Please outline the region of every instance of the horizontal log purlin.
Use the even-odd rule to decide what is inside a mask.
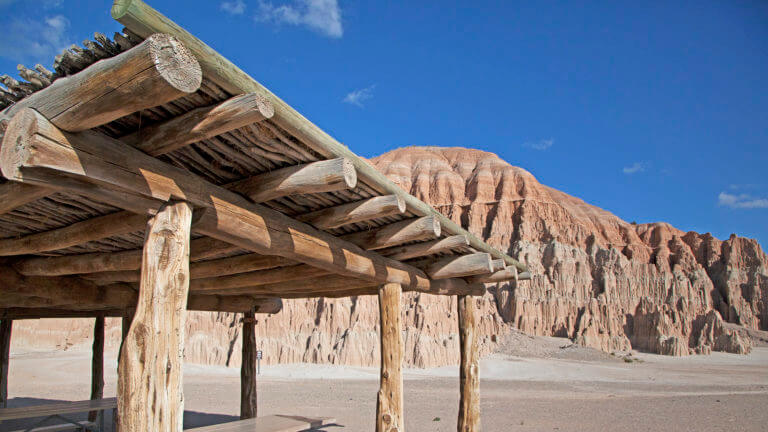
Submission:
[[[491,256],[487,253],[482,252],[465,255],[454,256],[443,258],[436,261],[429,262],[418,265],[424,267],[424,271],[433,279],[440,279],[471,276],[481,274],[489,274],[493,271]]]
[[[143,127],[135,132],[120,138],[120,140],[141,150],[149,155],[156,156],[171,152],[189,144],[213,137],[263,120],[272,117],[274,110],[271,103],[258,94],[249,93],[236,96],[214,106],[198,108],[164,122]]]
[[[196,56],[206,77],[225,90],[233,94],[254,92],[261,94],[273,104],[275,111],[272,121],[291,134],[298,140],[328,158],[347,157],[352,161],[361,180],[377,189],[384,194],[395,194],[403,197],[409,210],[421,216],[434,216],[438,218],[445,233],[452,235],[466,235],[471,246],[483,252],[488,252],[495,258],[504,259],[507,264],[516,266],[521,271],[527,271],[526,266],[495,249],[471,234],[446,217],[439,213],[430,206],[404,191],[385,176],[307,119],[223,56],[167,17],[140,0],[115,0],[111,10],[112,17],[134,33],[144,38],[154,33],[166,33],[176,36]]]
[[[34,108],[59,128],[71,132],[82,131],[103,125],[137,111],[166,103],[197,91],[202,81],[202,72],[196,59],[176,38],[161,33],[149,37],[142,43],[118,55],[98,62],[76,74],[56,80],[53,84],[23,99],[0,113],[0,118],[9,119],[24,109]]]
[[[68,226],[49,231],[32,234],[18,238],[0,239],[0,256],[31,254],[62,249],[80,244],[113,236],[140,231],[146,226],[146,216],[123,211],[78,222]]]
[[[311,277],[323,275],[329,273],[325,270],[306,265],[297,265],[293,266],[283,267],[237,274],[225,276],[219,276],[200,279],[193,279],[190,284],[190,291],[197,293],[201,292],[225,290],[230,288],[253,287],[278,282],[303,280]]]
[[[410,219],[386,225],[368,230],[345,235],[339,238],[355,244],[366,250],[371,250],[380,249],[416,241],[430,240],[440,236],[441,230],[439,221],[433,217],[429,216],[420,218]]]
[[[520,280],[531,280],[532,278],[532,276],[530,272],[526,271],[524,272],[520,272],[517,279]]]
[[[406,260],[436,254],[449,252],[454,249],[468,246],[469,242],[466,236],[462,235],[455,235],[431,241],[409,245],[392,247],[378,250],[379,253],[390,258],[398,260]]]
[[[510,280],[514,280],[518,279],[518,275],[517,268],[513,266],[505,268],[501,270],[496,271],[490,274],[467,277],[466,280],[470,283],[492,283],[505,282]]]
[[[57,276],[103,272],[139,270],[141,266],[142,256],[142,249],[105,253],[94,253],[53,257],[42,257],[24,258],[13,261],[12,266],[21,274],[28,276]],[[190,262],[208,259],[213,256],[238,250],[239,248],[230,244],[206,237],[191,240]],[[210,265],[201,261],[200,266],[205,268]],[[196,264],[192,264],[193,270]],[[227,263],[223,262],[225,268]]]
[[[19,274],[9,267],[1,267],[0,272],[0,292],[6,294],[10,293],[15,296],[38,297],[58,302],[67,301],[61,299],[71,299],[71,303],[63,305],[71,309],[124,309],[135,307],[138,297],[137,291],[125,284],[113,284],[105,286],[99,286],[89,281],[75,277],[28,277]],[[238,312],[258,306],[264,302],[249,296],[226,296],[190,295],[187,307],[192,310],[204,310]],[[0,307],[14,307],[6,302],[14,300],[9,297],[0,301]],[[40,303],[38,307],[45,307],[51,303],[45,301]]]
[[[121,317],[125,315],[125,311],[121,309],[97,310],[72,310],[53,308],[33,308],[14,307],[10,308],[0,308],[0,319],[11,319],[16,320],[31,319],[54,318],[91,318],[99,316],[112,317]]]
[[[502,270],[506,268],[506,264],[503,260],[499,259],[495,259],[491,261],[492,265],[492,271],[495,272]]]
[[[319,161],[310,163],[291,166],[260,174],[226,185],[227,189],[244,195],[254,202],[260,203],[291,195],[327,192],[352,189],[357,185],[357,177],[354,167],[347,159],[338,158],[336,159]]]
[[[404,213],[406,209],[405,203],[403,199],[395,195],[376,196],[375,197],[360,201],[340,205],[319,210],[298,216],[297,220],[308,223],[319,229],[333,229],[345,225],[362,222],[379,218],[398,215]]]
[[[200,233],[257,253],[280,256],[353,277],[362,277],[377,282],[394,282],[422,290],[429,290],[430,281],[422,271],[397,261],[388,259],[290,218],[279,212],[251,202],[237,194],[156,159],[119,141],[92,131],[70,134],[59,130],[34,110],[24,110],[11,120],[4,141],[15,143],[11,146],[1,146],[0,163],[4,176],[19,181],[42,185],[55,184],[63,178],[74,178],[93,183],[96,189],[105,185],[149,198],[166,201],[172,199],[184,200],[200,208],[196,213],[195,229]]]
[[[0,185],[0,214],[4,214],[24,205],[50,195],[56,191],[50,189],[31,185],[13,182],[9,181]]]

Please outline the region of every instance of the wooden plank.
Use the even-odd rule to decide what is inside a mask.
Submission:
[[[347,159],[339,158],[331,160],[326,160],[292,166],[261,174],[227,185],[227,189],[240,193],[248,197],[254,202],[259,203],[290,195],[326,192],[353,189],[357,183],[357,177],[353,166]]]
[[[107,398],[105,399],[76,401],[70,402],[59,402],[30,406],[0,409],[0,421],[48,416],[55,415],[81,413],[88,412],[92,410],[107,410],[117,408],[117,398]]]
[[[406,209],[404,200],[395,194],[375,197],[360,201],[340,205],[319,210],[299,216],[298,215],[297,220],[308,223],[319,229],[331,229],[350,224],[368,221],[374,219],[397,215],[404,213]]]
[[[399,260],[406,260],[436,254],[450,252],[452,249],[469,246],[469,242],[466,236],[460,235],[455,235],[431,241],[409,245],[393,247],[379,250],[379,253],[392,259]]]
[[[376,424],[376,432],[404,431],[403,386],[402,371],[403,347],[401,323],[401,301],[402,287],[398,284],[389,283],[382,286],[379,292],[381,360],[380,369],[380,387],[377,397]]]
[[[98,62],[76,74],[58,79],[51,85],[25,98],[3,111],[0,117],[8,119],[25,109],[33,108],[62,130],[73,132],[86,130],[102,125],[140,110],[163,104],[197,91],[202,81],[202,73],[197,59],[176,38],[162,33],[148,36],[144,42],[121,54]]]
[[[93,183],[97,187],[106,184],[132,193],[159,200],[181,199],[202,208],[195,216],[195,229],[200,233],[264,255],[277,255],[326,269],[331,272],[370,279],[375,282],[395,282],[429,292],[430,282],[423,272],[408,265],[381,257],[266,207],[251,203],[241,196],[158,160],[118,141],[90,131],[72,134],[62,132],[33,110],[25,110],[14,117],[8,127],[4,140],[15,145],[3,145],[0,151],[0,167],[6,178],[43,185],[58,183],[69,176]]]
[[[292,135],[298,140],[328,158],[346,157],[351,160],[361,180],[374,187],[383,194],[393,194],[402,196],[410,210],[421,216],[434,216],[438,218],[444,232],[453,235],[465,235],[469,240],[471,246],[480,251],[489,253],[495,258],[502,258],[510,265],[517,266],[520,271],[527,271],[526,266],[493,248],[423,202],[406,192],[369,164],[311,122],[227,59],[171,20],[141,0],[115,0],[111,10],[112,17],[141,37],[146,37],[154,33],[164,33],[174,35],[196,56],[206,77],[230,93],[235,94],[254,92],[261,94],[274,105],[275,115],[270,121],[275,123]]]
[[[458,420],[458,432],[477,432],[481,431],[480,410],[479,367],[479,356],[477,344],[477,298],[470,296],[457,296],[459,329],[460,353],[460,398]]]
[[[120,140],[139,149],[147,154],[155,156],[171,152],[189,144],[213,137],[272,117],[274,110],[270,102],[260,95],[253,93],[248,93],[233,97],[219,104],[208,107],[201,107],[167,121],[145,127],[129,135],[121,137]]]
[[[191,429],[187,429],[186,432],[296,432],[320,429],[321,427],[334,424],[336,420],[330,417],[310,418],[301,416],[285,415],[272,415],[263,417],[253,418]]]
[[[94,321],[94,336],[92,348],[91,383],[91,400],[103,399],[104,381],[104,349],[105,327],[105,320],[104,316],[97,316]],[[92,422],[96,420],[98,415],[98,411],[90,411],[87,419]]]
[[[354,233],[343,236],[341,238],[357,245],[364,249],[369,250],[379,249],[416,241],[430,240],[440,236],[441,230],[439,221],[435,218],[430,216],[426,217],[406,220],[386,225],[382,227]]]
[[[10,346],[13,320],[9,319],[3,319],[0,322],[0,407],[4,408],[7,406],[8,396],[8,383]]]
[[[427,264],[424,271],[433,279],[441,279],[468,276],[491,273],[492,269],[491,256],[486,253],[476,253],[472,254],[447,257]]]
[[[247,419],[257,417],[257,345],[255,333],[255,327],[256,322],[253,312],[250,311],[243,314],[242,341],[241,383],[240,406],[240,419]]]
[[[165,206],[149,221],[145,242],[142,266],[142,276],[136,312],[122,351],[118,369],[118,429],[128,431],[182,431],[184,406],[182,382],[185,313],[189,286],[189,260],[192,207],[184,202],[171,202]]]
[[[129,212],[119,212],[80,222],[61,228],[39,233],[32,234],[19,238],[0,239],[0,256],[31,254],[62,249],[92,241],[119,235],[131,233],[141,230],[146,222],[146,216],[134,214]]]

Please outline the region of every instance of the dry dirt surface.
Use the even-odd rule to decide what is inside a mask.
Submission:
[[[485,431],[579,431],[600,430],[623,431],[669,430],[724,431],[764,431],[768,420],[768,349],[758,346],[750,355],[717,354],[679,358],[638,353],[612,356],[582,347],[573,347],[567,339],[536,338],[514,333],[499,353],[486,357],[481,364],[482,420]],[[264,367],[259,382],[259,414],[293,414],[336,417],[338,423],[323,430],[330,432],[373,431],[378,370],[374,368],[364,368],[296,364]],[[50,401],[87,399],[89,392],[90,359],[88,351],[58,351],[54,352],[13,352],[11,358],[9,384],[10,407]],[[441,367],[429,369],[408,369],[405,374],[406,430],[411,431],[455,431],[458,399],[457,367]],[[239,369],[188,364],[185,368],[186,427],[235,421],[239,407]],[[107,352],[105,396],[115,395],[116,369],[115,354]],[[17,422],[0,424],[0,431],[16,430],[25,424]]]

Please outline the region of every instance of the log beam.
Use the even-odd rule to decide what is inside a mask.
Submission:
[[[516,280],[518,276],[516,267],[511,266],[501,270],[495,271],[494,273],[469,277],[466,280],[470,283],[496,283],[503,282],[511,280]]]
[[[94,253],[53,257],[37,257],[18,259],[11,264],[20,273],[26,276],[56,276],[102,272],[139,270],[141,266],[142,250],[131,250],[122,252],[102,253]],[[190,261],[195,261],[207,259],[217,255],[232,252],[240,248],[230,244],[206,237],[191,241]],[[248,268],[247,263],[251,263],[255,266],[256,258],[252,256],[251,260],[242,259],[231,262],[220,260],[211,260],[210,263],[215,263],[225,271],[230,268],[234,269]],[[200,278],[209,273],[210,264],[200,262]],[[191,272],[194,276],[195,270],[195,265],[191,265]]]
[[[202,208],[196,215],[195,228],[200,233],[264,255],[277,255],[326,269],[331,272],[369,279],[378,283],[395,282],[429,292],[430,282],[423,272],[411,266],[369,252],[266,207],[251,203],[241,196],[147,155],[136,149],[101,134],[89,131],[73,134],[63,133],[33,110],[25,110],[14,117],[8,127],[4,140],[13,145],[3,145],[0,151],[0,166],[4,175],[13,180],[41,185],[59,184],[63,178],[73,178],[92,183],[96,189],[107,185],[134,195],[164,201],[180,199]]]
[[[184,340],[185,313],[189,286],[189,256],[192,209],[189,204],[182,202],[172,202],[162,208],[148,223],[142,263],[142,276],[136,312],[122,351],[118,371],[118,429],[128,431],[182,431],[184,406],[182,382],[182,371]]]
[[[90,400],[103,399],[104,381],[104,351],[105,329],[105,316],[99,316],[95,318],[94,326],[92,352],[91,379],[91,391]],[[93,422],[98,418],[99,411],[91,411],[88,415],[88,419]]]
[[[477,299],[471,296],[457,296],[459,330],[460,354],[460,398],[458,420],[458,432],[477,432],[481,431],[480,410],[479,367],[479,356],[477,342]]]
[[[255,331],[255,326],[256,322],[253,312],[250,311],[243,314],[242,343],[241,382],[241,390],[240,419],[256,418],[257,414],[257,360],[256,356],[257,346]]]
[[[352,189],[357,185],[357,177],[355,169],[348,159],[339,158],[327,160],[291,166],[255,176],[227,185],[227,189],[240,193],[257,203],[268,201],[290,195],[318,193]]]
[[[506,263],[501,259],[494,259],[491,261],[492,267],[492,272],[497,272],[502,270],[506,268]]]
[[[31,319],[54,318],[95,318],[96,316],[115,317],[120,317],[125,311],[115,309],[97,310],[74,310],[51,308],[17,308],[6,308],[0,309],[0,319],[9,319],[16,320]]]
[[[355,244],[366,250],[371,250],[380,249],[415,241],[430,240],[440,236],[441,229],[439,221],[431,216],[426,217],[406,220],[386,225],[382,227],[350,234],[340,237],[345,240]]]
[[[0,322],[0,407],[4,408],[7,406],[8,396],[9,355],[13,320],[4,318]]]
[[[9,181],[0,185],[0,214],[4,214],[24,205],[49,195],[54,192],[47,188],[41,187]]]
[[[430,255],[449,252],[456,248],[468,247],[469,241],[465,235],[457,235],[444,238],[426,242],[403,246],[398,246],[379,250],[379,253],[392,259],[399,260],[406,260]]]
[[[380,371],[380,387],[377,398],[376,427],[376,432],[404,431],[402,361],[404,352],[401,329],[401,301],[402,287],[398,284],[389,283],[382,286],[379,292],[380,320],[380,352],[381,356]]]
[[[232,288],[251,287],[274,283],[299,280],[329,274],[326,270],[306,265],[298,265],[244,273],[226,276],[222,276],[193,280],[190,285],[190,291],[197,293],[212,291],[225,290]]]
[[[323,209],[302,215],[297,217],[297,220],[308,223],[319,229],[331,229],[350,224],[357,223],[379,218],[397,215],[404,213],[406,209],[404,200],[400,197],[396,195],[386,195]]]
[[[202,73],[197,59],[175,38],[165,34],[155,34],[148,37],[144,42],[121,54],[98,62],[78,73],[55,81],[49,86],[23,99],[5,110],[0,116],[8,119],[27,108],[34,108],[60,129],[71,132],[82,131],[96,127],[141,110],[163,104],[197,91],[202,81]]]
[[[31,254],[62,249],[96,240],[139,231],[143,228],[146,222],[146,216],[125,212],[119,212],[108,215],[98,217],[80,222],[61,228],[39,233],[32,234],[19,238],[0,239],[0,256]]]
[[[258,94],[248,93],[233,97],[228,100],[214,106],[198,108],[168,121],[144,127],[129,135],[121,137],[120,140],[141,150],[149,155],[156,156],[171,152],[189,144],[207,139],[272,117],[274,110],[271,103]]]
[[[449,257],[432,262],[426,265],[425,272],[433,279],[440,279],[471,276],[481,274],[487,274],[492,272],[492,261],[489,253],[475,253],[466,255]]]

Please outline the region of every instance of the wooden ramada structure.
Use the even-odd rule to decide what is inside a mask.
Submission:
[[[459,431],[480,430],[478,360],[475,332],[477,301],[488,283],[518,279],[527,267],[491,247],[400,188],[208,46],[140,0],[116,0],[111,15],[127,28],[111,40],[100,34],[56,58],[55,70],[19,68],[25,83],[3,76],[0,102],[7,106],[0,114],[0,167],[3,177],[0,187],[0,320],[0,398],[7,401],[8,351],[13,320],[58,317],[95,317],[92,398],[101,398],[104,316],[123,317],[123,338],[118,370],[118,426],[121,431],[182,431],[182,366],[185,309],[244,313],[241,417],[256,416],[255,338],[252,324],[254,313],[279,313],[283,298],[378,295],[380,307],[381,374],[376,417],[376,431],[403,431],[402,348],[400,298],[403,291],[457,296],[461,351]]]

